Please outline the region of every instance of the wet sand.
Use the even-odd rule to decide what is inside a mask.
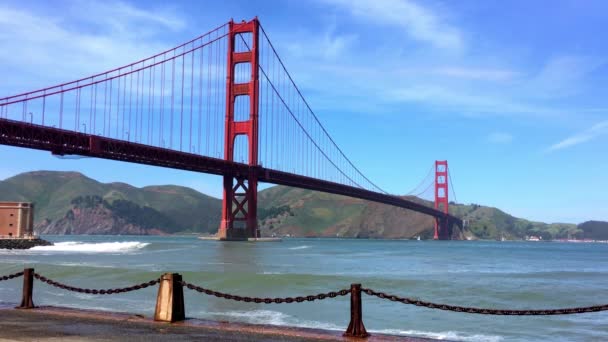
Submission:
[[[342,332],[311,329],[210,321],[205,320],[191,319],[178,323],[169,323],[155,322],[150,318],[137,315],[54,307],[42,307],[26,310],[20,310],[3,305],[0,309],[0,341],[147,341],[270,341],[408,341],[412,342],[433,341],[428,339],[402,337],[376,334],[366,339],[342,337]]]

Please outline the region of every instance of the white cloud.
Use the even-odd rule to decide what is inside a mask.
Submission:
[[[172,31],[184,28],[186,23],[170,11],[145,10],[120,1],[99,2],[95,1],[80,1],[76,3],[70,3],[60,12],[54,9],[26,10],[6,4],[0,6],[0,43],[3,47],[0,52],[0,62],[3,66],[3,86],[10,85],[11,89],[0,89],[0,95],[8,95],[41,87],[78,78],[119,66],[164,50],[168,47],[158,36],[167,30]],[[83,15],[84,11],[92,15]]]
[[[597,123],[588,129],[587,129],[550,146],[547,150],[549,152],[563,149],[569,147],[587,142],[600,136],[608,133],[608,120]]]
[[[517,48],[505,55],[506,48],[481,50],[463,49],[466,32],[452,26],[440,15],[444,8],[436,9],[428,2],[415,2],[416,0],[349,1],[345,0],[316,0],[337,8],[337,16],[330,16],[330,28],[302,33],[279,36],[278,47],[284,49],[284,58],[290,71],[309,99],[315,109],[324,111],[343,110],[371,114],[394,113],[408,113],[408,105],[416,105],[416,110],[432,111],[439,110],[447,115],[460,115],[470,117],[498,116],[537,119],[556,119],[568,117],[575,113],[592,115],[606,105],[597,102],[587,105],[562,101],[562,95],[580,93],[580,89],[589,87],[589,74],[603,64],[601,60],[583,55],[556,55],[544,61],[536,70],[527,63],[514,64],[518,59]],[[420,48],[400,50],[398,46],[416,39],[437,47],[442,46],[453,50],[440,50]],[[453,39],[435,41],[433,33],[443,33],[452,34]],[[345,12],[356,18],[356,24],[350,16],[343,17]],[[368,32],[373,30],[375,34],[371,39]],[[379,30],[379,25],[389,25]],[[335,101],[338,96],[344,101]],[[448,44],[449,40],[458,43]],[[457,50],[462,53],[449,53]]]
[[[453,67],[442,67],[434,69],[433,72],[438,75],[443,76],[466,79],[488,81],[508,81],[520,76],[520,73],[511,70],[503,69],[495,69],[473,68],[455,66]]]
[[[561,97],[571,95],[580,92],[584,85],[584,78],[595,70],[606,64],[606,59],[588,56],[562,55],[564,56],[556,56],[548,60],[534,77],[530,78],[525,86],[525,90],[534,94],[538,97],[550,98],[551,97]]]
[[[507,144],[512,142],[513,138],[511,134],[503,132],[492,132],[494,133],[489,134],[487,138],[488,141],[492,143],[499,144]]]
[[[533,115],[537,116],[558,115],[557,113],[546,108],[536,106],[516,101],[505,95],[501,96],[486,89],[478,89],[475,87],[468,87],[457,85],[450,87],[443,86],[431,83],[409,87],[395,87],[387,93],[386,99],[393,102],[414,103],[421,104],[433,108],[439,108],[443,110],[447,110],[467,116],[490,115]]]
[[[88,16],[87,19],[103,25],[111,25],[114,30],[127,34],[133,34],[132,25],[135,22],[141,25],[147,26],[148,30],[154,27],[158,29],[168,29],[174,31],[178,31],[184,28],[186,24],[182,19],[165,8],[161,9],[144,9],[136,7],[131,4],[119,1],[102,1],[90,0],[89,2],[79,3],[79,11],[85,11],[96,14],[93,16]]]
[[[427,7],[425,7],[410,0],[377,0],[373,1],[363,0],[322,0],[324,2],[345,8],[354,16],[359,17],[379,25],[388,25],[398,27],[404,30],[409,37],[424,42],[438,48],[453,50],[460,50],[464,48],[464,42],[461,31],[447,23],[438,13]]]
[[[357,40],[358,36],[354,34],[334,34],[335,28],[331,27],[322,35],[317,35],[309,33],[300,35],[298,39],[293,39],[284,42],[288,51],[295,59],[316,58],[327,60],[333,60],[347,53]]]

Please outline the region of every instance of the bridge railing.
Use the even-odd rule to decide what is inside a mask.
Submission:
[[[0,281],[5,281],[23,276],[23,283],[22,300],[19,309],[31,309],[35,308],[33,301],[33,284],[35,279],[47,284],[63,290],[96,295],[110,295],[135,291],[160,284],[157,296],[154,321],[175,322],[186,320],[183,290],[184,287],[202,294],[240,302],[264,304],[287,304],[309,302],[334,298],[350,294],[350,322],[343,336],[365,338],[369,336],[363,323],[362,294],[405,304],[440,310],[465,313],[489,315],[522,316],[535,316],[577,314],[604,311],[608,311],[608,304],[592,306],[552,309],[496,309],[456,306],[452,305],[435,303],[386,293],[363,287],[359,284],[351,284],[349,289],[345,289],[312,295],[289,297],[254,297],[237,295],[220,292],[189,283],[183,280],[181,275],[176,273],[166,273],[157,278],[143,283],[121,288],[103,289],[91,289],[72,286],[53,280],[35,272],[33,268],[27,268],[22,271],[10,275],[0,276]]]

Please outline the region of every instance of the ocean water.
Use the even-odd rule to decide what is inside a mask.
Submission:
[[[34,267],[37,272],[57,281],[79,287],[102,288],[122,287],[156,278],[163,272],[180,272],[186,281],[205,287],[234,294],[265,297],[306,295],[348,288],[353,282],[380,291],[446,304],[494,308],[535,309],[597,305],[608,303],[608,244],[579,243],[438,241],[408,241],[329,239],[286,239],[281,242],[256,243],[203,241],[192,237],[94,236],[46,236],[55,246],[16,251],[0,250],[0,275],[16,272],[26,267]],[[417,307],[371,297],[363,294],[364,322],[368,331],[460,341],[608,341],[608,312],[561,316],[533,317],[501,317],[448,312]],[[207,296],[185,289],[186,316],[206,319],[344,330],[349,322],[349,296],[295,304],[267,304],[241,303]],[[34,302],[38,305],[53,305],[153,315],[157,287],[130,293],[106,296],[81,294],[64,291],[36,281],[34,287]],[[20,299],[22,279],[0,282],[0,302],[15,303]]]

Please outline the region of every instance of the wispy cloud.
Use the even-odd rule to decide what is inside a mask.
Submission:
[[[608,133],[608,120],[597,123],[588,129],[587,129],[563,140],[550,146],[547,150],[549,152],[559,150],[587,142],[600,136]]]
[[[330,61],[334,60],[344,54],[349,52],[358,39],[357,34],[339,34],[335,33],[335,24],[327,28],[323,34],[312,34],[308,32],[299,35],[298,39],[285,41],[285,45],[289,53],[297,59],[314,58]]]
[[[87,16],[87,20],[94,21],[101,25],[111,25],[114,30],[127,34],[134,34],[131,30],[134,23],[145,26],[148,30],[156,28],[157,30],[166,29],[173,31],[177,31],[181,30],[185,27],[186,23],[181,17],[166,8],[155,9],[153,6],[146,6],[146,9],[137,7],[129,3],[116,0],[106,1],[89,0],[88,2],[79,2],[79,11],[89,11],[97,15],[91,16]]]
[[[406,113],[413,107],[417,111],[440,112],[444,114],[483,118],[496,116],[535,120],[551,118],[557,120],[568,118],[574,113],[597,116],[595,108],[606,107],[601,101],[579,101],[583,96],[581,90],[593,87],[593,72],[604,65],[605,60],[584,54],[559,54],[543,55],[532,64],[520,58],[521,52],[508,46],[493,46],[485,50],[472,45],[467,47],[465,37],[477,35],[470,27],[449,19],[465,15],[446,7],[435,6],[436,2],[424,2],[416,0],[381,0],[377,1],[349,0],[316,0],[326,7],[334,8],[335,12],[330,11],[331,29],[309,30],[295,39],[292,34],[283,36],[278,46],[288,47],[285,52],[290,70],[307,94],[312,94],[309,99],[317,110],[347,110],[369,114]],[[348,100],[336,102],[338,96]]]
[[[521,75],[521,73],[512,70],[504,69],[471,68],[467,67],[454,66],[452,67],[440,67],[433,70],[433,73],[442,76],[466,79],[488,81],[506,81],[511,80]]]
[[[408,36],[422,42],[424,42],[441,49],[460,50],[464,48],[464,41],[461,31],[457,28],[451,25],[435,11],[428,7],[423,6],[411,0],[377,0],[373,1],[361,0],[321,0],[323,1],[346,9],[354,16],[361,18],[379,25],[389,25],[403,29]]]
[[[428,83],[409,87],[395,87],[386,93],[385,98],[390,102],[409,104],[418,104],[433,109],[439,109],[468,117],[489,116],[533,116],[537,117],[550,116],[557,116],[562,111],[556,111],[546,107],[527,103],[513,99],[511,95],[501,94],[473,85],[459,85],[445,86],[434,83]]]
[[[487,140],[491,143],[498,144],[507,144],[512,142],[513,141],[513,137],[511,134],[503,132],[493,132],[487,136]]]
[[[171,11],[143,9],[121,1],[100,2],[92,0],[68,4],[60,15],[51,14],[43,8],[34,10],[28,10],[6,4],[0,5],[0,43],[3,47],[0,52],[0,61],[5,71],[3,75],[4,86],[10,84],[11,89],[0,89],[1,95],[29,90],[33,87],[48,86],[50,82],[59,82],[112,68],[152,54],[167,48],[160,37],[164,31],[173,31],[185,28],[185,21]],[[95,15],[82,15],[84,11]]]
[[[590,74],[607,63],[608,59],[590,56],[572,55],[564,55],[550,58],[538,72],[537,74],[530,78],[525,86],[525,90],[535,94],[537,97],[550,98],[567,96],[579,93],[585,84],[584,79]]]

